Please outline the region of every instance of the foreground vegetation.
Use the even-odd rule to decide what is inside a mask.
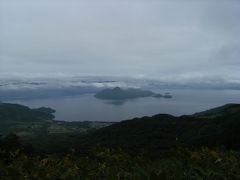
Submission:
[[[83,156],[74,154],[74,152],[66,154],[36,154],[29,152],[27,148],[22,148],[14,139],[16,138],[10,138],[9,143],[5,142],[0,151],[0,179],[7,180],[45,179],[54,180],[61,179],[65,180],[90,179],[129,179],[133,180],[144,179],[177,179],[181,180],[190,179],[188,180],[202,179],[213,180],[218,179],[229,180],[240,179],[240,155],[238,152],[215,149],[203,148],[193,149],[179,148],[170,151],[161,158],[155,159],[151,159],[141,155],[131,156],[127,153],[121,150],[114,150],[106,148],[102,148],[98,147],[93,149]]]
[[[158,115],[151,117],[138,118],[113,124],[107,123],[86,122],[78,123],[54,122],[52,112],[54,111],[48,108],[31,109],[20,105],[4,104],[0,104],[0,135],[0,179],[7,180],[42,180],[47,179],[52,180],[65,179],[69,180],[82,179],[153,179],[182,179],[231,180],[240,179],[240,105],[236,104],[231,104],[189,116],[176,117],[169,115]]]

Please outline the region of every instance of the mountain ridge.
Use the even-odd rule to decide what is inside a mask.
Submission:
[[[160,114],[149,117],[136,118],[120,122],[98,130],[87,135],[80,140],[79,144],[86,146],[90,146],[98,144],[104,146],[127,149],[133,152],[139,152],[142,150],[153,153],[158,153],[165,149],[170,149],[180,145],[188,147],[210,146],[217,147],[222,146],[227,148],[240,149],[240,109],[237,111],[228,111],[235,108],[240,108],[240,104],[232,104],[228,105],[222,106],[222,114],[214,117],[213,116],[205,117],[193,115],[186,115],[178,117],[166,114]]]

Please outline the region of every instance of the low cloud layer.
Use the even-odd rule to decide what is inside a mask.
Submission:
[[[240,0],[171,0],[125,0],[121,1],[113,0],[105,0],[101,1],[95,0],[44,0],[40,1],[24,0],[0,0],[0,74],[5,75],[19,74],[35,76],[53,74],[59,74],[68,76],[79,75],[125,76],[184,82],[189,81],[222,80],[232,82],[240,81],[240,41],[239,37],[240,27],[239,19],[240,15]]]

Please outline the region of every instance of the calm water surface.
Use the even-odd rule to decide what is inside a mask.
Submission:
[[[14,103],[22,104],[34,108],[44,106],[53,108],[57,111],[55,115],[57,120],[72,121],[119,121],[128,119],[136,117],[149,116],[161,113],[166,113],[178,116],[185,114],[193,114],[193,113],[209,109],[214,107],[223,105],[227,103],[240,103],[240,91],[226,90],[166,90],[165,92],[169,92],[173,95],[173,99],[153,98],[140,98],[132,100],[124,101],[110,101],[100,100],[93,97],[93,94],[86,94],[72,97],[68,97],[45,99],[24,100],[14,101]]]

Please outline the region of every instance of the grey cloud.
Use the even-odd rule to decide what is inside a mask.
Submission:
[[[216,58],[217,59],[220,61],[221,61],[225,64],[230,65],[239,65],[240,61],[240,42],[236,43],[232,43],[224,46],[219,50],[218,55]]]
[[[240,40],[238,39],[240,27],[238,17],[240,17],[240,0],[203,0],[199,1],[193,0],[171,0],[150,0],[127,0],[122,1],[112,0],[105,0],[101,1],[93,0],[72,0],[68,1],[60,0],[48,0],[36,1],[28,0],[18,1],[0,0],[0,56],[0,73],[45,74],[52,73],[70,75],[78,74],[99,75],[114,75],[136,77],[164,78],[170,81],[199,78],[204,79],[225,78],[240,77],[238,69],[232,65],[240,65],[239,58],[239,48]]]

